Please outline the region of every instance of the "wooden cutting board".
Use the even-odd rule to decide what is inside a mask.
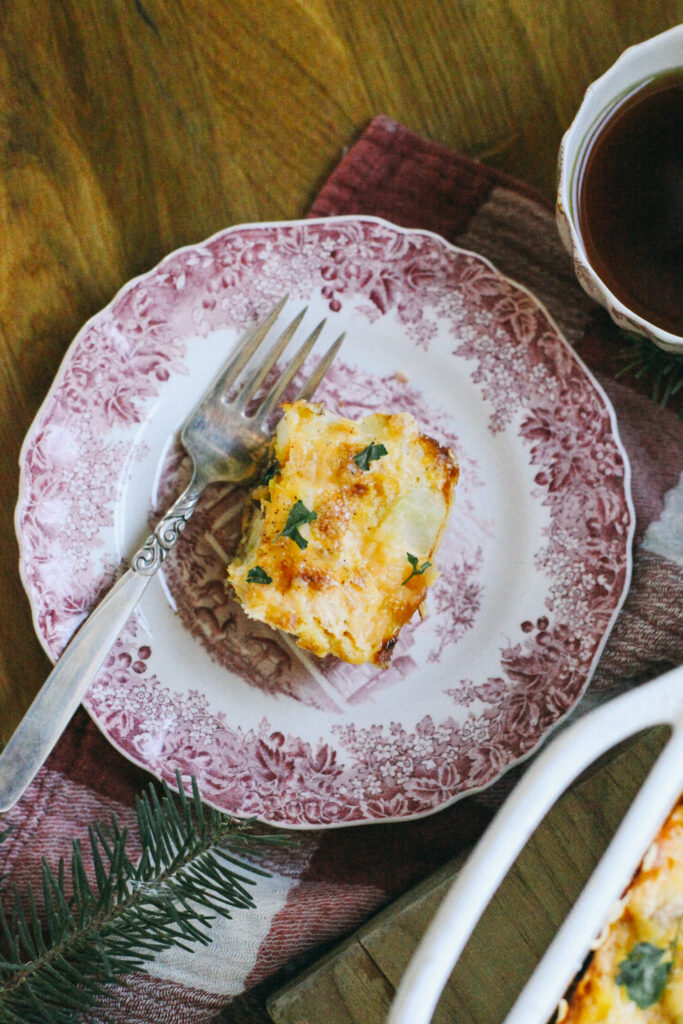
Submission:
[[[553,808],[519,856],[482,919],[452,975],[432,1020],[435,1024],[499,1024],[584,885],[666,739],[667,731],[663,727],[643,734],[610,753],[580,778]],[[393,993],[423,933],[465,859],[464,853],[379,913],[351,937],[272,996],[267,1007],[274,1024],[382,1024],[386,1019]]]

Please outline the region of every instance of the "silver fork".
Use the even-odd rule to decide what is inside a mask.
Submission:
[[[316,341],[326,321],[322,321],[308,336],[253,413],[250,407],[305,316],[305,308],[288,324],[234,397],[228,395],[275,323],[287,300],[286,295],[259,325],[247,333],[181,429],[180,440],[191,457],[194,472],[188,485],[133,556],[129,567],[76,632],[0,755],[0,812],[10,809],[29,785],[71,718],[153,575],[176,544],[206,485],[216,482],[246,484],[256,477],[269,444],[276,408]],[[343,333],[330,347],[296,395],[296,399],[310,399],[329,368],[343,340]]]

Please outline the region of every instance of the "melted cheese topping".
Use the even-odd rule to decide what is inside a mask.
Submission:
[[[619,913],[606,930],[604,938],[572,996],[563,1024],[677,1024],[683,1021],[683,943],[679,942],[673,966],[666,986],[659,1000],[643,1010],[630,998],[625,986],[618,986],[615,979],[621,963],[638,942],[649,942],[665,950],[672,942],[683,914],[683,797],[665,824],[620,904]]]
[[[454,498],[459,466],[450,450],[422,433],[410,414],[374,414],[357,421],[335,416],[320,405],[301,401],[285,406],[273,447],[279,470],[269,482],[256,488],[247,507],[242,543],[228,569],[228,579],[248,615],[296,636],[299,645],[319,656],[331,654],[350,662],[387,665],[399,631],[422,603],[428,586],[438,577],[434,567],[412,577],[408,553],[418,558],[418,569],[434,557]],[[299,528],[307,547],[303,548],[282,532],[297,500],[317,518]],[[370,444],[383,445],[388,452],[362,469],[353,460]],[[248,582],[247,575],[257,566],[273,581],[269,584]]]

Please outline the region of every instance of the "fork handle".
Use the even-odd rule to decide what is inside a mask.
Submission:
[[[0,755],[0,812],[8,810],[16,803],[32,780],[61,735],[141,596],[151,577],[129,568],[81,626],[67,646]]]
[[[131,559],[131,567],[122,575],[73,636],[0,755],[0,813],[9,810],[23,794],[56,743],[98,672],[126,622],[135,608],[151,578],[158,570],[169,551],[173,548],[192,513],[202,489],[201,484],[194,478]]]
[[[156,573],[164,560],[177,542],[187,522],[193,513],[203,488],[195,472],[191,481],[131,559],[131,565],[134,571],[143,576],[150,577]]]

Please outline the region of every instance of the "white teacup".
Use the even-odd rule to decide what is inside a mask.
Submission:
[[[588,294],[607,309],[617,326],[649,338],[663,349],[683,354],[683,338],[647,320],[626,306],[609,288],[591,265],[578,225],[578,174],[587,147],[595,136],[595,124],[619,99],[652,76],[683,67],[683,23],[625,51],[611,68],[588,88],[576,117],[562,140],[559,155],[559,181],[556,208],[557,225],[564,244],[573,258],[577,279]],[[683,280],[681,290],[683,302]]]

